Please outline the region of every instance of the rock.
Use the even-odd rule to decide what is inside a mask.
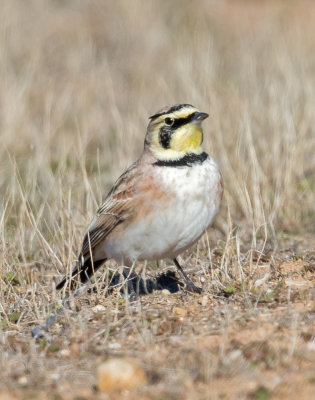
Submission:
[[[70,349],[62,349],[60,352],[60,354],[62,358],[66,358],[70,357],[71,353]]]
[[[187,314],[187,310],[179,307],[174,307],[173,310],[173,314],[177,315],[178,316],[185,316]]]
[[[92,309],[93,312],[96,313],[101,313],[105,312],[106,308],[103,305],[99,304],[95,306]]]
[[[121,348],[121,344],[117,342],[113,342],[108,344],[108,348],[112,350],[119,350]]]
[[[99,392],[117,391],[135,389],[140,387],[146,384],[148,379],[146,374],[144,370],[137,365],[136,363],[129,359],[111,358],[99,366],[97,372],[98,378],[98,384],[97,384]]]
[[[26,384],[27,386],[28,380],[26,376],[25,376],[20,376],[17,381],[19,385],[25,386]]]
[[[209,299],[207,295],[205,295],[202,297],[201,304],[204,308],[208,303]]]

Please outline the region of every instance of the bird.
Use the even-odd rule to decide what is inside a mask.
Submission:
[[[179,274],[185,282],[185,289],[190,292],[200,293],[202,289],[196,286],[184,271],[177,259],[179,255],[196,243],[213,222],[219,210],[223,192],[222,175],[215,160],[203,150],[203,135],[202,122],[210,115],[189,104],[176,104],[161,109],[150,117],[145,136],[143,152],[137,161],[132,164],[117,180],[114,184],[86,230],[76,266],[55,287],[59,290],[75,281],[82,285],[87,283],[98,269],[105,264],[107,260],[113,259],[130,270],[131,266],[137,261],[169,259],[173,260]]]

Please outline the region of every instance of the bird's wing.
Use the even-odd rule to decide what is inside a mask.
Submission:
[[[81,283],[85,283],[107,259],[94,260],[93,253],[97,245],[108,236],[107,235],[111,232],[121,223],[131,218],[135,211],[134,196],[137,191],[137,185],[141,176],[138,167],[139,161],[130,166],[118,179],[106,197],[104,202],[97,212],[84,237],[81,251],[79,257],[78,263],[73,269],[70,276],[66,276],[55,286],[58,290],[64,287],[67,282],[72,280],[79,275]]]
[[[134,209],[132,202],[136,189],[136,183],[139,178],[138,161],[129,167],[118,179],[106,197],[104,202],[97,212],[84,237],[80,257],[84,259],[89,258],[92,253],[93,255],[93,249],[112,232],[115,227],[132,216]]]

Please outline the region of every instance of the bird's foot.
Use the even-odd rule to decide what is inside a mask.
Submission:
[[[139,297],[135,291],[133,289],[133,291],[129,293],[129,300],[130,302],[134,302],[139,300]]]
[[[202,291],[202,289],[194,285],[194,284],[187,275],[180,265],[176,258],[173,259],[173,260],[177,269],[177,270],[184,280],[186,284],[185,289],[186,291],[200,294]]]
[[[189,292],[201,294],[202,292],[202,288],[198,287],[191,281],[190,281],[186,283],[185,290]]]

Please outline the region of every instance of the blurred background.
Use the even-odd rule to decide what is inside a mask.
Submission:
[[[217,385],[213,398],[245,398],[267,400],[276,386],[283,391],[274,398],[288,399],[288,384],[293,399],[299,393],[314,393],[314,367],[310,353],[314,346],[314,328],[311,317],[314,307],[310,287],[314,287],[315,175],[315,2],[303,0],[198,0],[0,0],[0,349],[1,385],[43,388],[43,400],[54,390],[72,391],[73,386],[90,388],[89,398],[95,398],[94,386],[96,365],[104,359],[104,350],[137,358],[153,376],[145,399],[209,398],[209,390]],[[214,228],[183,256],[186,270],[205,291],[202,299],[181,292],[167,296],[158,292],[141,298],[140,312],[130,311],[120,296],[83,296],[81,311],[67,316],[61,335],[57,323],[48,342],[30,341],[30,327],[45,319],[64,294],[56,295],[52,282],[74,266],[85,229],[113,182],[141,154],[148,117],[164,106],[176,103],[190,103],[211,115],[204,124],[204,147],[217,161],[221,169],[225,186],[224,202]],[[90,305],[103,306],[103,312],[91,317]],[[155,275],[168,266],[164,263]],[[160,392],[164,386],[171,394]]]
[[[59,210],[71,193],[71,208],[89,218],[110,185],[125,168],[141,154],[148,117],[163,106],[181,102],[188,102],[209,113],[210,117],[205,123],[205,147],[220,164],[225,182],[225,197],[234,224],[257,230],[266,225],[273,234],[314,228],[314,211],[315,41],[315,7],[312,1],[188,1],[184,0],[160,1],[126,0],[110,1],[32,0],[25,2],[12,0],[1,2],[0,25],[0,126],[1,144],[0,179],[1,207],[7,209],[2,224],[15,215],[20,206],[21,196],[17,189],[16,174],[20,176],[24,192],[36,215],[42,207],[41,216],[51,228],[57,215],[49,215],[49,208]]]

